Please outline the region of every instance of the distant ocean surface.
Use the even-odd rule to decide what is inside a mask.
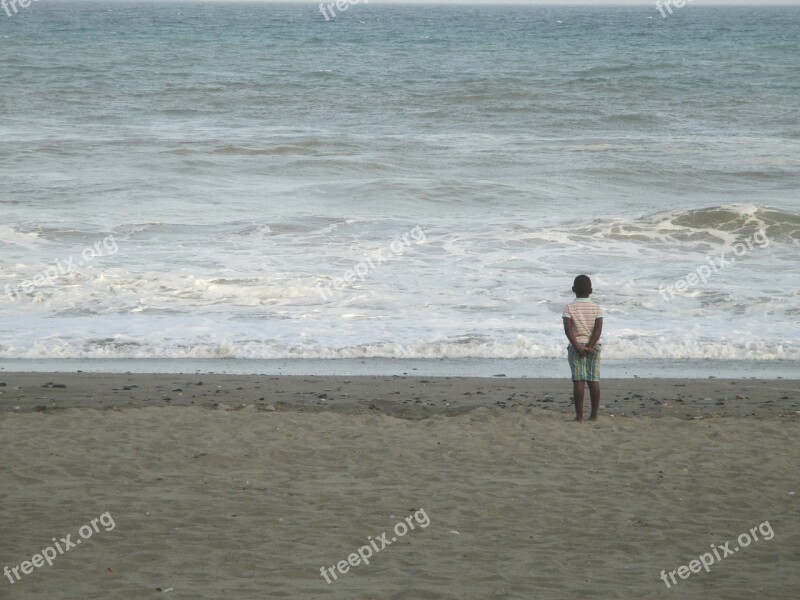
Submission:
[[[616,359],[800,360],[800,8],[706,8],[687,4],[665,20],[654,8],[456,7],[355,5],[328,22],[314,5],[75,2],[39,0],[11,17],[0,17],[0,358],[553,358],[566,354],[561,318],[575,274],[588,273],[605,312],[604,354]]]

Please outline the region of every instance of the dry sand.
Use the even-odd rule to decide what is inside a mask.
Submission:
[[[109,510],[115,529],[100,532],[14,584],[0,579],[0,598],[93,599],[175,598],[464,599],[509,598],[724,598],[795,599],[800,588],[800,477],[795,466],[800,450],[797,381],[605,381],[606,405],[601,422],[581,426],[570,422],[566,381],[379,378],[262,378],[250,376],[4,374],[0,398],[0,440],[4,455],[0,470],[0,566],[14,567],[68,533],[76,540],[79,527]],[[768,520],[775,537],[758,541],[667,590],[659,576],[730,540]],[[422,508],[429,520],[329,585],[320,575],[320,566],[332,566],[384,531],[391,540],[394,524]]]

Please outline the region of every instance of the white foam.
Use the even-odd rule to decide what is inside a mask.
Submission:
[[[116,255],[103,257],[47,284],[36,287],[14,300],[0,294],[0,357],[239,358],[556,358],[564,355],[561,309],[572,298],[569,289],[577,269],[593,276],[597,300],[607,309],[604,356],[619,359],[652,358],[672,359],[797,360],[800,344],[797,322],[798,288],[786,274],[797,273],[797,242],[790,226],[781,229],[772,212],[762,207],[734,205],[703,211],[699,227],[688,224],[688,212],[675,211],[637,218],[565,219],[544,224],[507,217],[412,220],[358,217],[331,219],[313,216],[263,222],[234,222],[217,226],[126,223]],[[732,265],[667,301],[662,291],[725,250],[757,226],[772,227],[777,236],[764,248],[756,246]],[[60,242],[30,247],[24,262],[0,263],[0,291],[79,251],[87,244],[83,239],[76,245]],[[344,277],[346,272],[417,225],[425,231],[425,241],[372,268],[368,274],[323,298],[318,286]],[[17,239],[19,231],[5,225],[7,238]]]

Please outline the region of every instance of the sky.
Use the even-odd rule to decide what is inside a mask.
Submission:
[[[446,4],[512,4],[535,5],[569,5],[573,4],[594,5],[619,5],[638,6],[653,5],[655,0],[498,0],[494,1],[490,0],[368,0],[372,4],[399,4],[412,3],[416,4],[423,3]],[[686,0],[686,5],[729,5],[752,6],[777,5],[800,6],[800,0]],[[280,0],[301,3],[314,3],[315,0]]]
[[[487,4],[501,5],[505,4],[526,5],[577,5],[610,6],[651,6],[655,4],[655,0],[345,0],[351,4],[367,3],[372,4]],[[764,6],[769,5],[796,6],[800,7],[800,0],[685,0],[685,6],[695,5],[720,6],[730,5],[735,6]],[[318,4],[320,0],[248,0],[254,1],[307,4]],[[337,0],[323,0],[327,4]],[[224,2],[227,0],[209,0],[215,2]],[[247,0],[229,0],[233,2],[249,1]],[[661,0],[666,4],[667,0]],[[674,6],[675,0],[671,0]]]
[[[501,5],[505,4],[524,5],[547,5],[551,6],[562,5],[620,6],[651,6],[655,5],[655,0],[344,0],[351,4],[365,3],[373,4],[449,4],[453,5],[476,4]],[[792,6],[800,6],[800,0],[684,0],[686,6],[696,5],[715,6],[765,6],[769,5]],[[321,0],[208,0],[212,2],[225,2],[260,1],[267,2],[307,4],[318,4]],[[322,0],[327,4],[335,0]],[[661,0],[665,5],[668,0]],[[676,0],[671,0],[674,7]]]

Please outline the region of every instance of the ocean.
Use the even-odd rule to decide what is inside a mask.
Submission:
[[[604,357],[615,360],[799,361],[800,350],[800,8],[715,8],[687,5],[664,19],[654,7],[387,6],[359,3],[327,20],[316,5],[39,1],[0,22],[0,359],[135,358],[222,359],[554,359],[567,355],[561,317],[575,275],[588,273],[605,314]]]

